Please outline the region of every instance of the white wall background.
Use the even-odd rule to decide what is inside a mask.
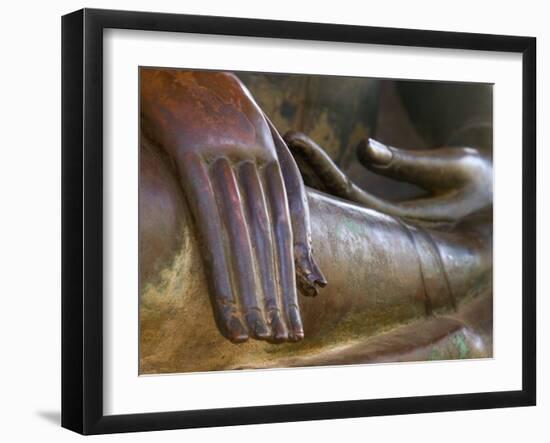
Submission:
[[[542,175],[550,172],[550,156],[543,154],[544,121],[550,121],[550,96],[541,79],[550,75],[550,32],[545,2],[526,0],[521,2],[437,1],[402,1],[362,2],[343,0],[328,3],[279,0],[275,2],[206,0],[183,2],[128,0],[73,2],[60,0],[49,2],[5,2],[2,7],[0,90],[1,153],[0,160],[0,275],[2,279],[0,300],[0,439],[7,442],[32,441],[73,441],[85,438],[59,428],[60,397],[60,15],[85,7],[142,10],[383,26],[537,36],[538,40],[538,86],[539,211],[539,383],[537,407],[358,419],[120,435],[96,437],[93,441],[216,441],[311,441],[325,442],[345,439],[365,441],[385,441],[462,442],[466,440],[503,442],[514,441],[545,442],[550,438],[550,384],[545,376],[550,368],[550,352],[547,347],[550,336],[550,326],[544,314],[549,304],[543,297],[550,287],[547,268],[550,260],[550,236],[540,228],[550,222],[548,197],[550,181]]]

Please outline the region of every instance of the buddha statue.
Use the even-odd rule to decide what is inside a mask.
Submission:
[[[456,146],[420,151],[401,149],[370,139],[362,139],[355,150],[360,163],[371,172],[419,186],[426,191],[424,196],[397,202],[382,198],[354,183],[313,139],[298,130],[281,135],[240,79],[231,73],[141,68],[139,247],[140,259],[140,374],[149,374],[255,368],[310,366],[396,361],[484,357],[492,356],[492,160],[484,151],[471,146]]]

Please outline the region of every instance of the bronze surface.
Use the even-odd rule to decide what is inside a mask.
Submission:
[[[484,151],[466,147],[410,152],[364,138],[357,149],[360,162],[371,171],[421,186],[426,192],[424,196],[397,203],[377,196],[355,184],[310,136],[292,131],[283,138],[249,93],[236,76],[224,73],[141,68],[140,211],[140,374],[229,369],[479,357],[492,355],[492,161]],[[305,188],[303,180],[322,191]]]

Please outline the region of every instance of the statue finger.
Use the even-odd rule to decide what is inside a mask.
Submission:
[[[181,172],[185,192],[192,211],[199,235],[204,245],[203,251],[210,288],[216,319],[223,333],[231,340],[235,342],[241,342],[248,339],[248,334],[239,317],[238,306],[230,279],[230,271],[224,244],[222,223],[218,212],[217,203],[208,170],[203,160],[197,154],[186,158],[185,167]]]
[[[331,193],[338,196],[343,196],[348,194],[351,185],[350,181],[343,171],[341,171],[322,147],[304,133],[297,131],[289,131],[282,137],[294,157],[303,159],[299,166],[301,174],[306,184],[319,190]]]
[[[276,269],[274,259],[274,248],[265,195],[258,173],[256,164],[250,161],[240,163],[238,176],[243,189],[244,205],[250,229],[250,233],[258,266],[258,278],[261,283],[263,294],[263,301],[268,323],[271,327],[272,339],[278,342],[288,340],[288,332],[281,314],[281,308],[278,302],[276,279]]]
[[[295,243],[294,250],[297,277],[298,281],[298,285],[302,293],[307,296],[318,296],[318,287],[325,287],[327,284],[327,280],[317,264],[313,256],[311,246],[308,247],[302,243]]]
[[[246,223],[243,207],[243,202],[232,166],[227,158],[221,157],[214,161],[211,167],[211,175],[214,182],[220,208],[220,214],[227,233],[227,239],[234,272],[234,278],[237,283],[240,307],[251,335],[259,339],[267,339],[271,337],[271,332],[267,325],[263,315],[263,310],[259,302],[259,291],[256,285],[254,262],[251,242]]]
[[[327,283],[326,279],[316,263],[314,259],[311,243],[311,234],[309,205],[303,180],[297,165],[287,145],[274,126],[266,116],[274,142],[285,186],[292,225],[293,233],[295,265],[298,285],[302,293],[309,296],[317,296],[319,287],[325,287]]]
[[[418,185],[430,191],[446,190],[456,188],[464,184],[470,176],[471,165],[467,157],[479,157],[477,151],[467,148],[442,148],[431,150],[416,151],[399,149],[379,142],[373,139],[369,139],[359,143],[356,150],[359,161],[370,170],[384,176]]]
[[[298,305],[293,250],[293,237],[286,193],[280,168],[278,162],[273,162],[265,167],[265,177],[268,199],[271,210],[271,216],[276,248],[277,264],[282,303],[289,327],[289,339],[296,341],[301,340],[304,336],[303,326]]]

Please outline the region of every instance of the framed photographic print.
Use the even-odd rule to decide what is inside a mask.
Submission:
[[[535,38],[216,17],[84,9],[62,17],[63,191],[62,426],[84,434],[92,434],[535,405],[536,396],[535,50]]]

